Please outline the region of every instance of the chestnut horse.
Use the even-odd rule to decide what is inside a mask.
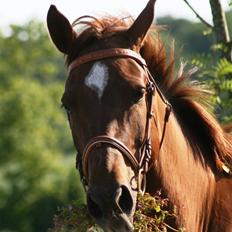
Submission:
[[[71,25],[65,16],[60,13],[53,4],[50,8],[47,17],[47,22],[50,35],[55,45],[66,57],[68,75],[62,99],[62,103],[67,111],[74,142],[78,153],[77,158],[77,163],[83,183],[86,187],[88,210],[97,223],[107,231],[133,231],[133,216],[135,209],[138,191],[145,191],[153,194],[159,189],[163,189],[166,195],[177,208],[178,218],[175,223],[176,228],[182,226],[189,232],[211,231],[216,232],[232,232],[232,180],[231,176],[232,150],[231,136],[223,130],[213,115],[206,110],[204,106],[206,91],[195,82],[190,81],[191,71],[184,71],[182,66],[177,73],[174,68],[174,56],[172,51],[166,59],[165,49],[156,29],[150,29],[154,16],[154,8],[155,0],[150,0],[136,20],[105,17],[98,19],[94,17],[84,16],[78,19]]]

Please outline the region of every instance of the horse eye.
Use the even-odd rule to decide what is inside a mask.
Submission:
[[[146,89],[145,91],[145,88],[139,88],[133,91],[133,102],[136,103],[140,101],[143,97],[145,93]]]

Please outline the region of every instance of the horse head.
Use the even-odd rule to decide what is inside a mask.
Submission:
[[[145,62],[139,53],[147,33],[153,21],[155,0],[150,0],[147,5],[130,27],[122,27],[113,25],[101,28],[101,21],[95,20],[98,24],[92,25],[84,31],[75,31],[67,18],[58,11],[54,5],[50,7],[47,18],[47,22],[50,35],[57,48],[67,56],[68,72],[68,77],[62,99],[62,103],[68,112],[69,120],[74,142],[78,153],[78,167],[87,187],[87,201],[89,212],[101,226],[109,231],[133,231],[132,225],[138,190],[142,191],[146,187],[143,178],[148,166],[150,147],[149,139],[152,98],[154,87]]]

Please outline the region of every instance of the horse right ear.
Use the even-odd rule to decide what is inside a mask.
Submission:
[[[146,6],[129,29],[128,32],[132,41],[133,45],[137,45],[141,44],[145,37],[149,29],[153,22],[154,16],[154,7],[156,0],[149,0]]]
[[[47,25],[49,32],[50,35],[53,42],[60,51],[65,54],[69,54],[70,50],[71,50],[72,44],[76,34],[73,30],[71,25],[68,20],[64,15],[60,13],[54,5],[51,5],[48,12],[47,17]]]

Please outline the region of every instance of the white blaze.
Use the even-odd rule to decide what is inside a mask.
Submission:
[[[108,73],[108,67],[102,63],[100,62],[96,62],[92,67],[88,75],[86,76],[85,81],[85,85],[87,86],[96,92],[98,96],[99,100],[100,100],[103,94],[104,90],[107,85],[108,79],[109,78]]]

